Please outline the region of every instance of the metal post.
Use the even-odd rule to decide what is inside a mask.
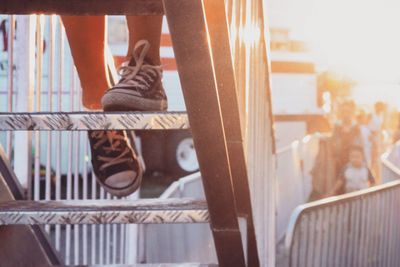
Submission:
[[[36,18],[36,62],[36,79],[35,102],[35,111],[40,113],[41,109],[41,100],[42,78],[42,74],[43,40],[43,26],[42,28],[43,20],[43,15],[37,15]],[[34,195],[33,200],[40,200],[40,157],[41,153],[40,140],[41,135],[39,131],[35,131],[35,138],[34,145],[35,143],[34,156],[34,178],[33,189]]]
[[[15,27],[15,16],[10,14],[9,19],[9,25],[8,30],[9,28],[8,37],[8,82],[7,86],[8,92],[7,90],[8,96],[8,104],[7,109],[8,113],[13,111],[14,96],[13,98],[14,92],[14,49]],[[10,130],[7,133],[7,155],[10,161],[12,154],[13,134]]]
[[[244,148],[244,143],[242,134],[238,100],[231,54],[231,48],[225,10],[225,4],[223,0],[206,0],[204,3],[206,14],[215,71],[216,80],[218,85],[218,91],[227,145],[233,185],[238,215],[245,216],[247,220],[247,238],[248,242],[247,246],[248,266],[259,266],[256,238],[253,221],[252,209],[248,177]]]
[[[18,92],[17,99],[16,111],[23,112],[33,112],[34,73],[35,53],[35,18],[34,14],[29,16],[21,16],[17,19],[18,27],[16,30],[19,37],[17,41],[17,46],[16,48],[19,53],[17,58],[16,83],[16,87]],[[15,135],[15,159],[14,157],[15,173],[24,189],[29,189],[32,175],[32,136],[31,132],[16,132]],[[30,199],[30,190],[28,190],[28,196]]]
[[[171,35],[179,73],[192,132],[195,145],[211,220],[211,229],[213,233],[217,255],[220,266],[245,266],[245,260],[238,223],[232,185],[230,177],[230,170],[224,131],[212,59],[210,53],[203,3],[201,0],[191,0],[182,2],[178,0],[164,0],[164,7]]]

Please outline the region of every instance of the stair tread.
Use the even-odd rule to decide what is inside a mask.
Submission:
[[[117,223],[121,224],[134,223],[202,223],[210,221],[206,202],[202,200],[198,200],[186,198],[177,198],[175,199],[151,199],[129,200],[74,200],[52,201],[14,201],[0,202],[0,225],[15,224],[94,224]]]
[[[82,265],[72,266],[75,267],[108,267],[106,266],[113,267],[218,267],[218,265],[217,264],[209,263],[210,264],[202,263],[161,263],[155,264],[149,263],[147,264],[140,264],[124,265],[126,264],[118,265],[120,264],[114,265]],[[52,267],[62,267],[60,266],[51,266]],[[50,267],[50,266],[46,266],[46,267]]]
[[[189,129],[188,115],[184,112],[43,112],[21,113],[16,113],[0,112],[0,130],[109,130],[114,129],[123,130],[127,129],[132,130],[155,130],[178,129]]]

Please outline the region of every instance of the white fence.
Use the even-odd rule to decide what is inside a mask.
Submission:
[[[395,144],[381,156],[381,171],[382,183],[384,183],[400,179],[400,142],[399,142]]]
[[[209,224],[165,224],[163,225],[140,225],[140,244],[139,248],[140,262],[152,263],[167,262],[190,262],[217,263],[214,244]],[[204,199],[204,193],[200,173],[194,173],[175,182],[164,192],[160,198],[180,198],[187,197],[199,199]]]
[[[400,248],[400,215],[398,211],[400,204],[400,171],[399,142],[381,157],[382,171],[382,180],[384,184],[367,189],[321,200],[301,205],[292,213],[285,239],[285,266],[389,266],[400,266],[400,256],[398,252]]]
[[[285,243],[287,266],[389,266],[400,266],[400,256],[398,252],[400,248],[400,215],[398,211],[400,204],[400,181],[395,181],[356,192],[309,203],[299,206],[292,214],[286,237]]]
[[[276,228],[277,236],[277,241],[281,240],[284,236],[289,222],[290,216],[296,207],[307,202],[310,196],[312,189],[312,177],[311,173],[319,150],[320,138],[319,134],[307,136],[299,141],[295,141],[289,146],[277,151],[276,159],[277,161],[277,169],[276,173],[277,177],[277,202],[276,200],[277,220]]]

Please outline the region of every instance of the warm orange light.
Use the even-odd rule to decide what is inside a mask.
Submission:
[[[355,80],[381,80],[400,81],[400,34],[398,34],[398,28],[400,24],[400,17],[398,14],[400,10],[400,1],[390,0],[383,1],[379,0],[319,0],[314,2],[308,30],[305,37],[310,43],[312,49],[315,54],[318,61],[325,67],[351,75]]]
[[[240,39],[244,41],[246,45],[249,45],[257,43],[260,39],[261,32],[259,27],[257,26],[259,25],[254,25],[250,23],[246,23],[244,27],[240,27],[239,30],[239,35]]]

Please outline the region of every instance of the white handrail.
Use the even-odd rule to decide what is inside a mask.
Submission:
[[[289,266],[305,266],[305,262],[319,263],[323,265],[323,262],[339,261],[338,266],[343,262],[343,258],[350,259],[356,263],[361,263],[371,258],[377,261],[387,260],[380,249],[372,255],[363,255],[363,249],[355,246],[355,242],[362,242],[358,244],[363,246],[367,239],[374,239],[378,235],[386,249],[398,242],[396,226],[400,221],[400,216],[394,216],[392,211],[397,208],[399,203],[400,179],[367,189],[319,200],[298,206],[291,215],[285,238],[284,246],[285,254]],[[396,177],[400,178],[400,169],[389,160],[390,150],[381,156],[382,165],[394,173]],[[329,253],[325,251],[333,248],[335,246],[335,258],[328,258]],[[376,226],[375,233],[370,233],[366,231],[372,224]],[[324,251],[320,248],[321,244],[325,244]],[[338,243],[336,239],[345,240]],[[391,261],[398,260],[391,257]],[[338,229],[342,227],[346,230]]]
[[[400,180],[398,181],[394,181],[380,185],[365,189],[354,192],[336,196],[331,197],[308,203],[298,206],[291,215],[289,224],[285,240],[285,248],[290,251],[292,243],[294,231],[295,231],[301,216],[306,213],[327,206],[334,205],[366,196],[366,195],[373,194],[384,191],[400,186]]]

